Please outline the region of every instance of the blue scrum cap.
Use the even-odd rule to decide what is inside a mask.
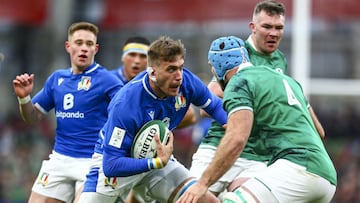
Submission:
[[[238,66],[243,63],[250,62],[247,50],[246,50],[244,41],[241,39],[234,36],[229,36],[225,37],[220,37],[213,41],[210,47],[208,54],[208,59],[211,65],[214,67],[216,76],[221,80],[224,80],[227,72]]]

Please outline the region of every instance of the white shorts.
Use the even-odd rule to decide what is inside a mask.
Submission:
[[[173,158],[168,163],[163,169],[156,169],[136,175],[125,177],[113,177],[109,178],[104,175],[102,167],[102,155],[97,154],[93,156],[94,163],[92,168],[87,176],[83,191],[79,199],[79,203],[93,203],[104,202],[111,203],[124,201],[131,189],[135,190],[135,193],[142,196],[145,202],[152,202],[153,200],[157,200],[161,202],[167,202],[167,201],[174,190],[187,179],[190,178],[190,173],[185,167]]]
[[[230,169],[215,183],[209,187],[209,191],[218,193],[223,192],[234,179],[238,177],[253,177],[259,171],[266,170],[266,163],[257,161],[250,160],[243,158],[239,157]],[[212,160],[216,152],[216,148],[212,146],[208,145],[200,145],[196,152],[192,158],[192,162],[190,170],[191,175],[200,178],[202,174]]]
[[[251,179],[242,185],[247,188],[259,198],[261,202],[268,202],[268,199],[261,199],[266,193],[270,191],[276,198],[280,202],[287,202],[298,203],[313,202],[326,203],[330,202],[336,190],[336,186],[332,185],[329,181],[315,174],[308,172],[305,167],[296,164],[284,159],[279,159],[268,167],[266,170],[258,174],[255,179]],[[258,185],[259,183],[265,185],[264,190],[269,190],[267,191],[261,191]]]
[[[75,158],[63,155],[53,151],[49,156],[49,160],[44,160],[37,178],[31,190],[42,195],[60,200],[66,202],[72,202],[75,195],[76,190],[80,188],[83,184],[85,180],[90,167],[91,162],[91,158]]]

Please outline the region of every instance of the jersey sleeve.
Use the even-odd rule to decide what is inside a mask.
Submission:
[[[54,108],[55,104],[53,94],[52,88],[56,77],[56,72],[49,76],[49,77],[46,81],[42,89],[33,97],[32,102],[41,112],[45,114],[49,112],[50,110]]]
[[[196,106],[203,109],[214,119],[222,125],[226,123],[227,119],[227,115],[225,111],[222,107],[222,100],[210,91],[206,85],[195,75],[189,72],[188,71],[188,75],[183,77],[187,77],[186,80],[190,84],[185,84],[185,87],[193,90],[192,103]]]
[[[110,100],[111,99],[115,96],[115,95],[124,85],[123,81],[118,78],[113,74],[111,72],[107,71],[105,76],[103,80],[105,88],[106,88],[105,91]]]
[[[127,107],[127,102],[125,97],[118,97],[114,98],[121,101],[115,103],[109,112],[109,117],[107,122],[102,130],[104,134],[104,138],[103,165],[104,174],[109,177],[120,177],[133,175],[148,171],[150,170],[148,164],[148,159],[140,159],[132,158],[130,154],[132,143],[135,135],[140,124],[136,119],[136,113],[132,112],[135,109]]]
[[[224,92],[223,105],[224,109],[228,112],[228,116],[229,116],[234,112],[239,110],[246,109],[253,111],[253,101],[252,103],[253,92],[250,85],[248,80],[245,79],[238,74],[233,76],[227,85]]]

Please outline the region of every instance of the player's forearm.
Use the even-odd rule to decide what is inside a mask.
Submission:
[[[310,114],[313,121],[315,127],[317,131],[321,138],[324,138],[325,136],[325,132],[323,127],[317,117],[311,106],[310,105],[309,110]]]
[[[110,177],[124,177],[138,174],[149,171],[150,170],[163,167],[164,166],[158,166],[156,160],[154,159],[149,159],[145,158],[143,159],[138,159],[130,157],[125,157],[115,156],[108,153],[107,154],[104,150],[103,157],[103,168],[105,176]]]
[[[208,186],[208,187],[216,182],[222,175],[226,173],[235,162],[236,160],[239,156],[243,148],[236,143],[238,142],[235,142],[230,139],[225,140],[225,137],[224,137],[216,152],[216,154],[210,165],[204,173],[200,180],[199,181]]]
[[[29,102],[23,103],[19,101],[19,105],[20,113],[24,121],[28,124],[36,124],[41,118],[40,114],[39,116],[38,114],[31,101],[31,99]]]
[[[212,99],[211,104],[207,107],[203,109],[214,119],[222,125],[226,124],[227,120],[227,115],[226,111],[222,108],[222,100],[218,98],[217,99],[215,95]]]
[[[182,128],[187,127],[196,123],[197,122],[197,118],[195,114],[195,110],[190,106],[188,110],[185,115],[185,116],[181,122],[177,127],[178,128]]]
[[[219,145],[216,151],[215,157],[209,166],[205,171],[203,175],[200,180],[201,181],[208,186],[209,186],[216,182],[235,162],[241,153],[245,146],[249,137],[252,125],[252,112],[246,110],[236,112],[231,115],[228,120],[226,132]]]

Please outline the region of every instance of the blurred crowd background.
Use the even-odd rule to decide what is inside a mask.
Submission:
[[[39,90],[51,72],[57,69],[69,67],[69,59],[64,47],[68,26],[75,21],[91,21],[100,27],[99,43],[100,49],[95,60],[110,69],[117,68],[121,64],[122,45],[128,37],[139,35],[153,40],[163,35],[181,39],[187,48],[186,65],[206,83],[212,78],[207,63],[207,51],[212,40],[221,35],[235,35],[246,39],[250,33],[248,23],[251,19],[253,7],[259,0],[225,0],[221,1],[209,0],[133,0],[129,1],[107,0],[0,0],[0,52],[4,57],[0,64],[0,203],[26,203],[32,185],[43,159],[46,159],[52,147],[54,136],[54,121],[52,114],[38,126],[28,126],[22,120],[18,111],[18,104],[13,92],[12,81],[17,74],[26,72],[35,74],[35,93]],[[353,203],[360,202],[360,48],[360,0],[309,0],[311,14],[310,39],[309,100],[323,125],[326,131],[326,138],[324,142],[337,168],[339,184],[333,203]],[[206,129],[206,120],[199,118],[199,122],[191,127],[175,130],[175,156],[187,166],[190,166],[191,157]],[[296,0],[282,0],[287,9],[285,32],[280,47],[285,54],[289,63],[289,76],[295,71],[291,68],[292,56],[292,41],[305,39],[292,37],[294,4]]]

